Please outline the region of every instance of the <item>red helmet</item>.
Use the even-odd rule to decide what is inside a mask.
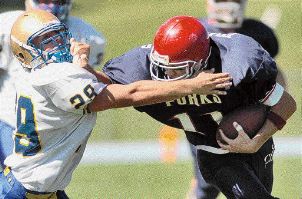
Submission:
[[[153,46],[150,56],[150,71],[153,79],[160,80],[175,80],[188,78],[195,74],[199,70],[204,68],[210,53],[210,40],[207,32],[198,19],[190,16],[175,16],[166,21],[165,23],[160,26],[155,35]],[[174,77],[169,76],[167,71],[171,71],[172,70],[182,71],[178,76]]]

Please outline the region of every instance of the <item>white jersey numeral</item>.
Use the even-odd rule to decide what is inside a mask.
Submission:
[[[178,119],[180,122],[184,130],[194,132],[198,132],[194,124],[194,122],[198,122],[196,121],[193,122],[193,121],[190,116],[186,113],[183,113],[173,116]],[[208,113],[203,115],[209,115],[213,120],[214,121],[218,124],[219,124],[222,118],[222,116],[221,112],[217,111],[213,111],[215,112]],[[200,133],[204,134],[203,132],[199,132]]]
[[[26,124],[26,109],[25,108],[21,108],[21,122],[22,124]]]
[[[231,33],[227,34],[219,33],[209,33],[209,36],[214,36],[224,38],[230,38],[234,35],[238,33]]]
[[[190,116],[186,113],[181,113],[183,114],[179,114],[174,117],[178,118],[180,122],[184,129],[184,130],[189,131],[197,132],[195,131],[197,131],[192,121],[191,120]]]
[[[152,46],[152,44],[147,44],[140,47],[144,49],[147,48],[151,48]]]

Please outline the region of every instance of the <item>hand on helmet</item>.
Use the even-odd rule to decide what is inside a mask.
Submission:
[[[88,63],[90,51],[90,47],[88,44],[80,42],[78,42],[73,38],[71,38],[70,41],[71,46],[70,49],[71,54],[73,57],[73,63],[78,65],[81,67],[86,68],[84,67],[89,67],[89,61]]]
[[[191,79],[196,82],[196,88],[194,92],[195,93],[203,94],[205,95],[210,94],[225,95],[227,94],[226,90],[227,90],[231,87],[232,83],[232,77],[227,73],[212,73],[208,71],[204,71],[200,73],[195,78]]]

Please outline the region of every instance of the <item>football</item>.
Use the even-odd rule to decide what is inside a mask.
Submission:
[[[248,135],[252,139],[263,125],[266,119],[267,113],[267,109],[265,105],[260,104],[256,104],[238,108],[224,116],[219,124],[216,134],[216,139],[220,141],[225,144],[225,143],[222,139],[218,130],[219,129],[221,129],[227,137],[231,139],[235,139],[238,135],[238,133],[236,129],[234,127],[232,123],[236,121],[239,125],[241,125],[244,130]]]

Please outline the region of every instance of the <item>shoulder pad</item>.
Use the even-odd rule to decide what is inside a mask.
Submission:
[[[71,78],[79,78],[82,76],[89,77],[93,79],[97,79],[96,78],[95,76],[84,69],[78,66],[71,63],[63,62],[65,63],[52,63],[42,68],[32,72],[31,77],[32,84],[35,86],[41,86],[64,80]]]

